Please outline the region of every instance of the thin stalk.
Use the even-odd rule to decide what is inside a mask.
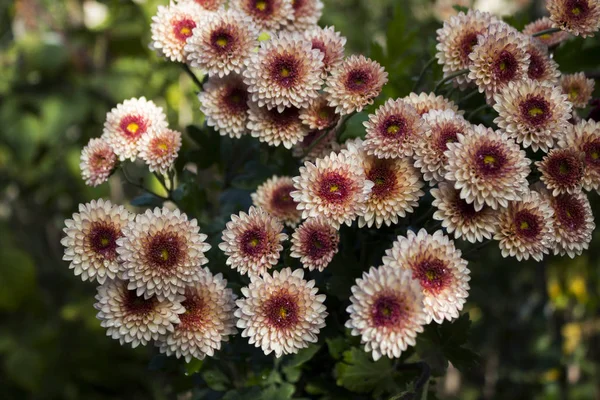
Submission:
[[[435,93],[437,93],[442,86],[456,77],[469,73],[469,69],[463,69],[449,75],[438,82],[433,91]]]
[[[480,112],[489,107],[491,107],[487,104],[482,104],[484,105],[480,106],[472,111],[473,112],[470,112],[466,118],[468,120],[469,120]]]
[[[469,93],[467,94],[463,97],[458,100],[458,104],[462,104],[479,93],[478,89],[474,89]]]
[[[198,77],[197,77],[186,63],[181,63],[183,69],[190,77],[195,83],[200,91],[203,89],[203,82],[198,79]]]
[[[418,88],[422,82],[426,72],[428,71],[431,66],[435,63],[436,59],[435,57],[434,57],[427,62],[422,69],[415,84],[413,88],[413,92],[416,92]]]
[[[146,188],[143,184],[139,183],[137,183],[130,178],[125,168],[123,167],[122,166],[121,170],[126,181],[133,186],[138,188],[154,196],[163,200],[169,200],[169,198],[158,194]]]
[[[552,28],[551,28],[537,32],[531,35],[532,37],[536,37],[543,36],[543,35],[556,33],[561,31],[561,29],[559,28],[554,27]]]

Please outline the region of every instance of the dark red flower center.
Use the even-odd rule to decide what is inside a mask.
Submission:
[[[240,241],[240,246],[242,251],[247,255],[251,256],[255,256],[259,255],[263,253],[267,247],[267,236],[265,230],[259,227],[252,227],[244,232],[241,236]]]
[[[231,52],[236,43],[236,37],[231,31],[228,27],[222,27],[213,31],[210,36],[210,42],[213,49],[219,54],[223,54]]]
[[[450,143],[454,143],[458,141],[458,134],[463,132],[455,126],[446,126],[441,129],[438,134],[435,141],[435,146],[438,152],[442,154],[448,149],[447,145]]]
[[[413,279],[418,279],[424,289],[430,292],[439,292],[449,285],[452,275],[445,262],[435,258],[430,259],[426,259],[417,264],[413,269]]]
[[[561,224],[572,231],[578,230],[584,226],[586,211],[583,202],[573,195],[565,194],[561,194],[554,199],[554,209],[556,217]]]
[[[382,161],[373,166],[367,173],[367,178],[374,183],[372,190],[371,195],[379,199],[384,199],[394,190],[397,184],[397,179],[393,170],[388,162]]]
[[[552,113],[549,104],[543,96],[537,95],[528,95],[526,99],[519,104],[521,114],[526,121],[531,125],[536,126],[541,125],[551,118]]]
[[[539,80],[543,78],[546,72],[546,61],[542,55],[537,51],[530,51],[529,53],[530,57],[530,61],[528,69],[528,78],[535,80]]]
[[[273,12],[273,0],[251,0],[251,10],[250,8],[251,13],[261,17],[266,18],[270,16]]]
[[[335,112],[335,108],[330,107],[326,105],[321,106],[316,112],[316,116],[318,120],[319,125],[324,128],[330,126],[337,120],[337,116]]]
[[[147,261],[152,267],[168,270],[180,264],[185,256],[184,248],[184,244],[181,238],[174,232],[161,231],[149,237],[145,247],[145,253]]]
[[[95,152],[90,155],[90,165],[93,170],[101,170],[107,168],[112,168],[114,159],[114,154],[111,150],[105,149],[100,150]]]
[[[294,10],[296,11],[300,9],[304,6],[305,2],[305,0],[292,0],[292,5]]]
[[[493,67],[493,71],[495,76],[498,81],[503,82],[507,82],[513,79],[517,73],[518,67],[518,62],[516,58],[513,53],[507,50],[503,50],[498,53],[495,61]]]
[[[148,299],[145,299],[136,295],[136,290],[129,290],[125,289],[126,291],[123,301],[123,305],[127,313],[132,314],[138,316],[145,316],[153,312],[158,302],[155,296]]]
[[[281,113],[275,108],[267,111],[269,120],[271,124],[280,128],[285,128],[299,121],[299,113],[298,109],[291,107],[283,109],[285,110]]]
[[[323,229],[314,228],[308,231],[303,239],[303,250],[312,260],[318,260],[324,257],[334,251],[334,241],[333,241],[330,233]]]
[[[227,88],[223,96],[223,104],[226,108],[231,114],[236,114],[245,113],[248,109],[247,101],[248,99],[248,94],[245,88],[240,85],[236,85]]]
[[[362,69],[359,68],[352,70],[348,73],[346,78],[345,85],[346,89],[352,92],[358,93],[362,93],[369,89],[372,78],[371,73],[366,69]]]
[[[552,153],[547,161],[547,173],[558,184],[566,186],[577,184],[581,179],[583,175],[583,166],[581,161],[577,155],[572,152],[561,151],[561,152]]]
[[[299,321],[299,309],[297,299],[289,293],[281,290],[279,293],[275,293],[268,299],[264,303],[262,308],[268,322],[277,329],[286,330],[284,329],[293,328]]]
[[[147,124],[145,120],[142,116],[138,115],[125,115],[121,120],[119,126],[123,134],[127,137],[132,139],[136,139],[146,132],[147,128]]]
[[[600,169],[600,139],[597,139],[590,142],[585,143],[583,146],[583,150],[585,153],[585,160],[586,166],[590,167],[594,169]]]
[[[400,296],[392,294],[382,294],[377,297],[373,303],[371,311],[371,316],[372,322],[375,327],[392,327],[396,326],[401,322],[405,312],[405,307],[403,299]]]
[[[272,80],[280,86],[287,88],[293,87],[297,83],[301,73],[301,61],[292,54],[279,54],[274,57],[269,66],[269,72]]]
[[[116,248],[117,248],[116,240],[122,236],[121,230],[116,228],[114,225],[108,222],[100,221],[92,222],[87,238],[89,245],[93,251],[95,253],[108,260],[115,260],[117,256]]]
[[[507,163],[507,159],[504,152],[502,150],[497,144],[487,144],[489,145],[484,145],[475,153],[475,160],[477,168],[480,174],[485,177],[493,177],[500,173],[504,168]]]
[[[206,308],[203,298],[196,293],[192,293],[188,291],[185,295],[185,299],[182,303],[182,305],[185,309],[185,313],[179,315],[180,323],[177,329],[193,330],[197,330],[201,328],[203,324]]]
[[[295,189],[293,185],[287,185],[276,188],[272,194],[270,205],[274,209],[286,213],[295,212],[297,204],[293,199],[290,194]]]
[[[460,56],[463,63],[468,64],[469,62],[469,56],[472,52],[474,47],[478,44],[478,34],[481,32],[473,31],[467,31],[462,37],[459,43]]]
[[[539,235],[541,231],[542,223],[540,216],[536,215],[531,212],[527,210],[523,210],[516,213],[514,217],[514,225],[519,236],[522,238],[530,240],[535,240]]]
[[[218,0],[195,0],[195,2],[207,10],[214,11],[218,10],[220,3]]]
[[[465,200],[460,198],[460,192],[455,190],[455,195],[453,203],[454,210],[457,211],[464,221],[468,221],[472,219],[478,215],[478,213],[475,209],[473,203],[469,204]]]
[[[564,7],[570,18],[576,21],[586,18],[589,13],[590,6],[588,0],[566,0]]]
[[[319,187],[318,195],[323,199],[331,203],[342,203],[346,201],[352,189],[352,183],[348,178],[336,172],[328,172],[322,178]]]
[[[196,26],[196,24],[194,20],[190,18],[186,18],[177,20],[172,23],[173,31],[175,37],[180,41],[185,42],[188,38],[192,36],[193,30]]]
[[[379,125],[379,131],[381,135],[385,137],[390,138],[402,139],[408,132],[408,125],[406,119],[401,115],[390,115],[385,118]]]

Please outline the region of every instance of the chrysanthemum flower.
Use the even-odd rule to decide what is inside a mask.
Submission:
[[[165,299],[174,300],[178,295],[182,295],[187,287],[199,281],[203,272],[201,266],[208,262],[205,253],[212,247],[205,242],[207,235],[200,233],[196,219],[188,220],[187,214],[182,214],[179,210],[171,211],[166,208],[161,209],[157,207],[154,211],[148,210],[143,214],[137,215],[134,222],[123,228],[124,237],[117,240],[118,247],[117,251],[122,262],[123,274],[122,278],[129,281],[128,289],[136,291],[138,296],[143,295],[146,299],[155,296],[160,300]]]
[[[595,81],[592,79],[587,79],[583,72],[578,73],[562,75],[560,79],[560,83],[563,93],[568,96],[568,100],[572,103],[574,108],[584,108],[588,105],[595,87]]]
[[[303,267],[312,270],[317,269],[322,272],[331,261],[334,256],[338,251],[338,246],[340,238],[339,231],[323,218],[309,218],[302,223],[295,231],[292,235],[291,257],[299,258]]]
[[[176,1],[179,3],[183,3],[185,2],[194,4],[200,7],[204,10],[211,11],[217,11],[220,7],[224,6],[226,0],[180,0]]]
[[[240,11],[252,18],[261,31],[274,32],[284,28],[291,23],[294,18],[293,0],[230,0],[230,8],[236,10]]]
[[[311,102],[309,106],[300,110],[299,119],[312,130],[322,130],[333,126],[339,121],[339,115],[337,115],[334,108],[329,106],[325,97],[321,96]]]
[[[251,102],[249,110],[247,127],[253,137],[257,137],[261,142],[265,142],[271,146],[277,146],[282,145],[288,149],[303,139],[309,132],[308,127],[301,122],[299,115],[299,110],[293,107],[287,108],[280,112],[276,109],[269,109],[265,107],[259,107],[255,104]]]
[[[292,107],[302,108],[319,96],[318,92],[322,85],[321,71],[323,67],[323,55],[318,49],[312,49],[311,44],[298,36],[290,34],[281,34],[261,43],[258,52],[254,53],[244,73],[245,81],[252,96],[252,100],[261,107],[265,106],[270,109],[277,108],[278,112],[283,112],[286,107]]]
[[[527,43],[527,50],[530,59],[527,74],[528,78],[536,81],[549,83],[553,85],[557,84],[561,74],[557,63],[549,56],[547,47],[535,38],[528,38]]]
[[[186,59],[191,66],[207,71],[209,75],[222,77],[233,72],[239,74],[243,71],[251,55],[258,44],[259,31],[250,17],[240,12],[230,9],[207,15],[203,20],[193,31],[192,36],[188,38],[185,47]]]
[[[420,283],[424,297],[424,304],[427,315],[427,324],[433,320],[438,323],[442,323],[444,319],[451,320],[457,318],[465,303],[468,296],[470,273],[465,260],[461,256],[461,251],[456,249],[453,242],[438,229],[432,236],[422,229],[416,234],[411,231],[407,231],[407,237],[399,236],[383,258],[383,264],[396,268],[406,269],[412,272],[412,277]]]
[[[341,149],[341,145],[337,141],[336,132],[333,128],[328,130],[315,130],[310,132],[304,137],[302,141],[296,144],[293,149],[293,156],[296,157],[302,158],[302,161],[309,161],[314,163],[316,159],[325,157],[333,152],[337,152]]]
[[[298,209],[302,211],[302,218],[317,217],[322,216],[333,224],[338,225],[345,223],[349,226],[357,216],[365,211],[365,205],[374,183],[367,179],[360,159],[357,154],[345,152],[332,153],[324,158],[316,160],[314,164],[310,162],[305,162],[304,166],[299,168],[300,175],[293,178],[296,190],[290,194],[298,204]]]
[[[548,17],[544,17],[527,24],[524,28],[522,32],[526,35],[530,35],[550,29],[554,27],[554,23]],[[563,31],[552,33],[548,33],[535,37],[540,41],[547,46],[552,47],[568,39],[569,35],[567,32]]]
[[[135,291],[129,290],[127,282],[116,279],[117,280],[107,280],[103,285],[98,287],[94,307],[98,310],[97,317],[101,322],[101,326],[107,328],[107,336],[118,339],[121,344],[130,343],[134,349],[139,345],[146,345],[149,341],[158,339],[169,332],[173,332],[175,324],[180,322],[179,315],[185,312],[180,302],[183,298],[179,295],[173,300],[159,300],[155,297],[146,298],[137,296]]]
[[[546,6],[550,15],[550,19],[561,29],[578,36],[586,37],[591,36],[600,29],[600,2],[597,0],[547,0]]]
[[[584,173],[584,153],[572,148],[566,148],[564,149],[552,149],[542,160],[535,163],[541,173],[541,180],[552,193],[553,197],[563,193],[575,193],[581,191]]]
[[[212,127],[223,136],[227,135],[233,138],[240,138],[243,134],[247,132],[246,128],[249,107],[247,103],[248,97],[247,87],[244,83],[242,77],[233,73],[223,78],[213,77],[209,78],[203,86],[203,90],[199,92],[198,97],[201,104],[200,109],[206,117],[207,125]]]
[[[301,211],[296,209],[297,204],[292,198],[290,193],[295,190],[292,178],[285,176],[273,176],[258,187],[255,192],[250,195],[255,206],[263,209],[280,220],[284,224],[294,228],[301,220]]]
[[[398,218],[404,218],[407,213],[412,213],[418,205],[419,198],[425,194],[421,189],[424,184],[409,158],[382,159],[366,154],[365,150],[359,148],[358,153],[361,158],[366,178],[374,183],[373,187],[365,204],[365,210],[359,214],[358,227],[366,226],[370,227],[374,225],[379,228],[384,224],[388,226],[398,223]],[[360,147],[360,139],[355,142]]]
[[[497,211],[485,205],[481,210],[476,211],[473,205],[460,198],[460,191],[456,189],[450,184],[446,182],[440,182],[437,188],[431,189],[431,194],[434,199],[432,205],[437,208],[433,215],[433,219],[442,221],[442,227],[446,228],[448,234],[452,234],[457,239],[463,238],[465,240],[472,243],[481,242],[485,239],[490,239],[496,230],[497,220]]]
[[[293,14],[293,22],[287,26],[288,29],[296,31],[306,31],[313,27],[315,27],[322,14],[323,6],[324,6],[322,0],[292,0]]]
[[[238,215],[231,215],[231,221],[227,223],[222,235],[223,242],[219,244],[219,248],[228,256],[226,263],[241,274],[247,274],[253,278],[267,273],[270,268],[278,262],[280,253],[283,249],[282,243],[288,236],[283,232],[283,225],[277,217],[271,215],[261,208],[251,206],[247,214],[243,211]]]
[[[367,272],[363,272],[362,278],[356,279],[356,285],[352,286],[351,305],[347,308],[350,318],[344,325],[350,329],[353,336],[361,336],[361,344],[365,344],[365,350],[372,353],[373,359],[377,360],[383,356],[391,358],[398,358],[408,347],[416,345],[416,337],[418,333],[423,332],[424,326],[427,322],[427,314],[424,307],[421,288],[417,280],[412,279],[411,273],[401,268],[396,268],[384,265],[377,268],[373,267]]]
[[[485,93],[488,103],[493,103],[493,95],[506,86],[509,82],[520,80],[527,76],[530,56],[527,52],[527,41],[520,37],[520,33],[508,25],[499,23],[491,26],[486,34],[480,35],[478,43],[469,57],[472,61],[468,78],[478,86],[479,92]]]
[[[166,129],[159,132],[152,132],[142,137],[139,144],[140,151],[139,156],[149,167],[150,172],[156,171],[162,174],[166,174],[173,164],[177,157],[181,146],[181,133],[170,129]]]
[[[191,37],[194,28],[210,14],[190,2],[181,2],[176,4],[172,3],[167,6],[158,6],[158,10],[156,15],[152,17],[151,30],[152,39],[151,46],[156,51],[162,56],[174,62],[185,62],[185,56],[184,49],[187,39]]]
[[[547,200],[543,199],[537,192],[531,191],[523,196],[522,201],[511,201],[506,209],[500,211],[498,219],[498,228],[494,239],[499,241],[499,246],[503,257],[515,257],[519,260],[532,258],[537,261],[541,261],[545,254],[548,254],[554,243],[554,233],[552,223],[553,212]]]
[[[166,117],[161,107],[157,107],[153,102],[142,97],[129,99],[118,105],[107,114],[102,136],[107,142],[121,161],[128,159],[135,161],[139,151],[139,140],[146,134],[152,132],[158,132],[167,128],[167,124]]]
[[[531,147],[535,152],[539,149],[545,152],[553,146],[555,137],[560,136],[569,125],[568,121],[571,116],[571,106],[566,97],[558,88],[544,83],[527,79],[516,82],[510,82],[498,93],[494,97],[495,101],[494,108],[499,115],[494,121],[501,132],[506,134],[520,143],[526,148]]]
[[[542,191],[542,195],[549,201],[554,212],[553,223],[555,238],[554,254],[562,256],[566,254],[572,258],[580,254],[589,247],[595,227],[591,206],[587,197],[581,192],[574,194],[563,194],[553,197],[548,191]]]
[[[423,126],[424,133],[419,139],[416,144],[414,150],[415,167],[420,168],[425,180],[429,182],[432,186],[439,182],[443,181],[447,159],[444,153],[447,149],[447,144],[458,141],[458,134],[467,134],[471,128],[471,124],[460,115],[450,110],[433,110],[423,115],[424,127]]]
[[[238,308],[235,313],[238,328],[243,329],[242,337],[249,337],[249,343],[261,348],[266,355],[275,352],[276,357],[286,354],[292,354],[297,353],[299,349],[308,347],[308,343],[313,343],[318,340],[317,336],[321,328],[325,327],[326,308],[324,304],[325,295],[317,295],[318,289],[314,287],[314,280],[308,281],[303,279],[304,271],[299,269],[292,272],[290,268],[284,268],[280,272],[274,271],[272,276],[267,273],[262,277],[251,280],[249,286],[241,289],[242,293],[245,297],[236,301]]]
[[[307,30],[303,33],[303,37],[312,44],[312,48],[321,51],[323,55],[323,63],[322,76],[324,79],[327,77],[328,73],[340,67],[343,61],[344,55],[344,47],[346,43],[346,38],[340,35],[340,33],[335,31],[333,27],[327,27],[323,28],[316,26],[311,29]],[[308,2],[310,0],[295,0],[295,2],[299,2],[304,1]]]
[[[81,276],[82,280],[97,281],[101,284],[108,278],[114,280],[119,270],[119,264],[117,250],[117,239],[123,236],[122,229],[135,217],[122,206],[112,205],[109,200],[98,199],[86,204],[79,204],[79,213],[74,213],[71,219],[64,220],[66,226],[63,230],[66,235],[60,242],[65,248],[63,260],[70,261],[69,268],[74,270],[75,276]]]
[[[396,100],[390,99],[378,108],[374,114],[369,115],[369,120],[363,123],[366,128],[366,133],[364,145],[367,154],[374,155],[380,158],[396,158],[412,156],[415,145],[424,133],[424,128],[423,121],[413,106],[410,105],[400,99]]]
[[[470,56],[478,42],[478,36],[486,33],[490,26],[499,22],[497,18],[489,13],[476,10],[469,10],[466,15],[462,12],[455,16],[453,16],[444,22],[443,27],[437,30],[437,51],[436,56],[438,63],[443,65],[444,78],[458,71],[468,68],[472,63]],[[464,88],[469,81],[467,75],[461,75],[455,78],[456,83]]]
[[[357,111],[361,111],[365,106],[372,104],[374,100],[379,94],[383,86],[388,80],[388,73],[375,61],[368,59],[361,55],[359,56],[353,55],[343,61],[341,65],[331,72],[331,76],[326,80],[326,86],[324,90],[330,106],[335,107],[337,113],[343,115],[350,114]]]
[[[499,133],[481,125],[475,126],[469,135],[458,135],[458,143],[447,143],[448,149],[445,154],[448,159],[445,178],[453,183],[454,187],[460,190],[460,197],[465,199],[469,204],[473,203],[475,210],[480,211],[486,204],[495,209],[508,206],[508,201],[519,200],[528,189],[527,177],[530,171],[530,161],[518,145],[505,134]]]
[[[112,148],[104,138],[92,138],[82,150],[80,160],[80,168],[82,176],[88,186],[97,186],[107,181],[117,164],[118,160]]]
[[[413,106],[416,110],[418,114],[422,116],[427,113],[434,110],[444,111],[445,110],[449,110],[462,116],[465,112],[458,109],[458,106],[452,101],[447,99],[440,95],[436,96],[432,91],[431,93],[412,93],[401,99],[405,102]]]
[[[208,268],[204,268],[201,279],[192,286],[186,289],[185,298],[181,303],[186,312],[179,316],[180,322],[175,328],[175,330],[160,338],[156,345],[160,347],[160,352],[169,356],[174,354],[178,358],[183,357],[188,363],[194,358],[202,360],[206,356],[213,356],[215,350],[220,350],[222,342],[228,341],[228,336],[236,333],[234,313],[235,305],[235,296],[230,289],[226,288],[227,281],[219,274],[213,276]]]
[[[562,148],[572,148],[579,152],[584,153],[584,163],[583,188],[588,191],[595,190],[600,192],[600,122],[596,122],[589,120],[584,120],[574,125],[570,125],[563,136],[559,140],[558,145]]]

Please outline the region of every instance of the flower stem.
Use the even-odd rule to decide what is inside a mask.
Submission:
[[[539,37],[547,34],[551,34],[556,33],[561,31],[561,29],[556,27],[552,27],[554,28],[551,28],[537,32],[531,35],[533,37]]]
[[[121,170],[126,181],[127,182],[133,186],[138,188],[154,196],[163,200],[169,200],[169,198],[158,194],[148,189],[141,183],[141,179],[140,178],[140,183],[137,183],[130,178],[124,166],[123,167],[122,165]]]
[[[463,69],[455,72],[449,75],[438,82],[433,91],[435,93],[437,93],[442,86],[456,77],[466,74],[470,71],[467,67],[467,69]]]
[[[425,74],[434,63],[435,63],[436,59],[434,56],[433,58],[428,61],[424,66],[421,71],[419,76],[413,87],[413,92],[416,92],[418,88],[421,84],[425,75]]]
[[[186,63],[181,63],[183,69],[190,77],[195,83],[200,91],[202,91],[203,87],[203,82],[198,79],[198,77],[197,77]]]
[[[489,107],[491,107],[487,104],[483,104],[475,109],[471,112],[469,113],[466,119],[469,120],[476,115],[481,111]]]

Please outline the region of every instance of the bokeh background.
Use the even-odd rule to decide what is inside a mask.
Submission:
[[[62,224],[80,204],[102,196],[124,205],[140,191],[124,183],[120,175],[113,176],[109,183],[93,189],[84,185],[78,167],[81,149],[91,137],[99,137],[106,112],[126,98],[145,96],[166,109],[171,127],[182,130],[189,124],[202,122],[192,82],[178,65],[160,60],[148,48],[150,19],[163,0],[61,0],[0,1],[0,399],[124,399],[213,398],[215,391],[191,392],[193,385],[219,390],[232,383],[206,373],[187,377],[181,364],[165,369],[153,348],[129,349],[106,337],[95,316],[94,304],[95,285],[79,281],[62,260]],[[595,234],[590,250],[574,260],[552,258],[540,263],[502,259],[492,244],[471,257],[472,282],[468,310],[472,323],[469,346],[482,356],[479,365],[462,374],[452,368],[436,382],[439,399],[600,399],[600,233]],[[439,20],[455,13],[452,4],[470,5],[470,1],[326,0],[322,25],[333,25],[348,38],[347,53],[362,53],[380,61],[391,75],[384,94],[387,98],[408,95],[421,68],[433,56]],[[600,39],[574,39],[556,52],[555,57],[564,73],[584,71],[597,78],[600,73]],[[544,13],[541,1],[477,1],[478,8],[510,14],[506,19],[518,28]],[[423,88],[430,90],[440,72],[437,65],[424,81]],[[318,392],[304,389],[293,398],[319,398]],[[324,371],[324,384],[335,385],[334,371]],[[253,383],[259,387],[272,378],[268,370]],[[600,200],[592,193],[593,211],[600,216]],[[269,399],[287,399],[293,395],[272,392]],[[187,136],[183,147],[195,146]],[[148,185],[160,190],[148,175]],[[491,119],[483,113],[482,122]]]

